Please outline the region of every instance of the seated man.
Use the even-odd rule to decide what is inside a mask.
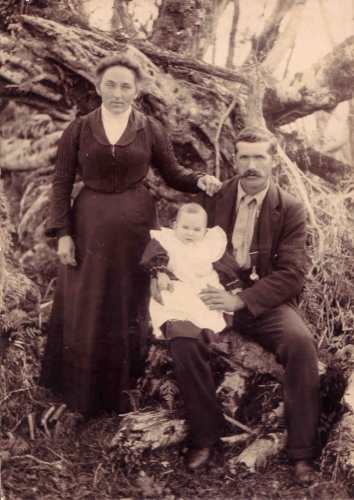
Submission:
[[[209,309],[232,312],[234,329],[261,345],[266,350],[274,354],[277,362],[284,367],[283,389],[285,409],[285,418],[288,434],[287,453],[294,467],[295,479],[302,484],[311,484],[315,468],[311,460],[316,453],[319,388],[318,361],[315,343],[298,310],[296,298],[303,286],[306,257],[306,217],[303,205],[273,183],[270,172],[277,164],[277,145],[275,137],[265,129],[250,126],[241,131],[236,140],[236,166],[239,174],[224,183],[219,193],[212,198],[200,194],[193,200],[202,205],[208,214],[208,227],[220,226],[225,231],[228,241],[228,250],[232,252],[240,270],[240,279],[244,283],[242,291],[235,295],[214,287],[205,287],[199,295]],[[212,453],[212,446],[222,426],[210,376],[209,359],[201,340],[180,337],[169,344],[176,375],[186,406],[193,409],[191,425],[203,430],[203,435],[191,455],[188,467],[196,469],[208,463]]]

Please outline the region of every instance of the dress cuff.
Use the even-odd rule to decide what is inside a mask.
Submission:
[[[48,233],[52,236],[58,237],[56,238],[58,239],[62,237],[62,236],[71,235],[69,228],[65,227],[64,228],[56,229],[58,230],[53,230],[53,234],[50,234],[50,229],[47,233],[48,236]]]
[[[151,278],[157,278],[159,272],[169,274],[169,272],[166,266],[162,265],[160,266],[154,266],[149,269]]]

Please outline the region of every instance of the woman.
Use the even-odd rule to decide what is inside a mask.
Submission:
[[[121,413],[127,411],[127,390],[131,389],[137,369],[140,350],[146,339],[147,309],[149,294],[149,278],[138,266],[149,237],[149,230],[159,228],[153,198],[142,182],[152,162],[168,185],[180,191],[195,193],[202,189],[211,195],[219,189],[220,183],[214,177],[187,170],[177,164],[169,139],[159,122],[133,109],[131,103],[137,95],[142,76],[139,66],[126,56],[120,55],[103,60],[96,69],[97,82],[96,88],[103,101],[102,106],[86,116],[73,121],[64,132],[59,145],[53,183],[52,214],[47,236],[57,236],[60,266],[41,378],[42,384],[62,392],[64,401],[70,409],[85,413],[113,409]],[[71,209],[70,199],[76,173],[81,174],[84,184]]]

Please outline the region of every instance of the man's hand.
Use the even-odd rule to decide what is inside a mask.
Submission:
[[[173,293],[174,289],[173,283],[169,277],[166,273],[158,273],[157,278],[151,278],[150,290],[152,298],[156,301],[162,305],[164,305],[161,294],[161,290],[167,290]]]
[[[70,235],[66,235],[59,238],[58,245],[58,249],[57,253],[59,257],[62,264],[67,265],[73,266],[77,266],[77,263],[75,259],[75,245],[73,240]]]
[[[233,295],[227,291],[218,289],[214,287],[208,285],[208,288],[202,289],[199,295],[201,299],[207,307],[211,310],[219,310],[227,312],[235,312],[242,309],[246,307],[246,305],[242,299],[237,295]]]
[[[222,185],[222,183],[215,177],[210,175],[206,175],[204,176],[199,178],[197,184],[198,188],[206,192],[209,196],[213,196],[215,194],[219,191]]]

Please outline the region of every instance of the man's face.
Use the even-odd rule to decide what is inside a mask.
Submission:
[[[202,240],[206,232],[206,215],[202,212],[195,213],[181,212],[178,220],[174,224],[174,228],[177,239],[181,241],[185,244],[195,243]]]
[[[276,158],[268,152],[270,146],[269,142],[257,142],[253,143],[245,142],[240,142],[237,144],[236,163],[238,171],[241,177],[241,185],[245,192],[250,195],[254,195],[263,190],[267,185],[271,174],[272,168],[276,166],[277,162]]]

